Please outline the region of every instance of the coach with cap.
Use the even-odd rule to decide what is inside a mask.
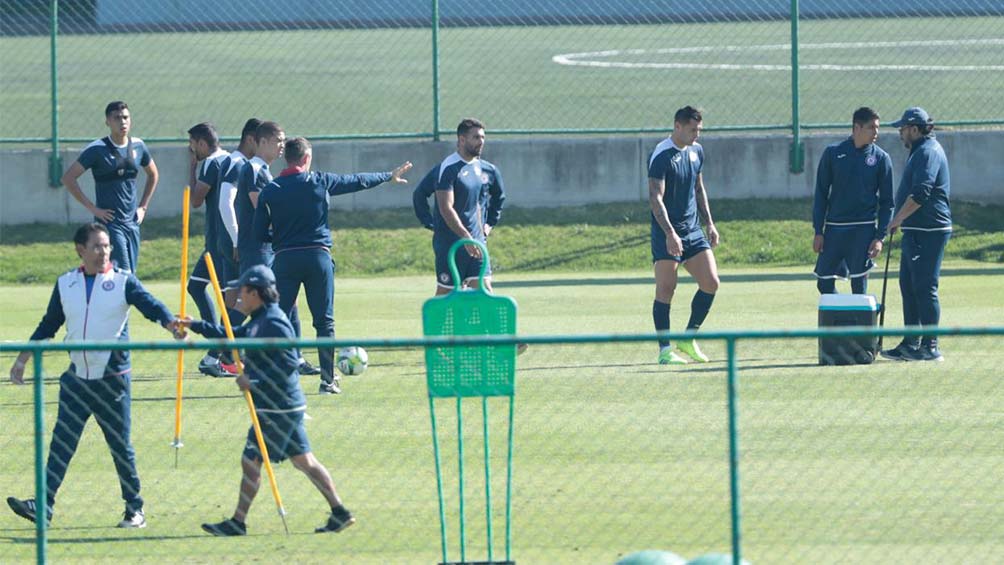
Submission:
[[[304,424],[306,400],[299,382],[299,359],[295,347],[280,348],[248,350],[245,355],[243,372],[236,381],[241,390],[250,391],[253,399],[270,460],[277,463],[289,458],[294,467],[306,474],[330,505],[331,513],[326,524],[318,528],[316,532],[339,532],[356,521],[342,504],[330,474],[312,453]],[[233,329],[234,338],[269,338],[292,340],[296,335],[288,318],[278,304],[279,297],[274,274],[266,265],[255,265],[240,276],[236,308],[249,317],[243,325]],[[238,536],[246,534],[246,517],[260,485],[262,460],[253,427],[248,432],[242,459],[243,474],[238,504],[232,517],[221,522],[202,524],[203,531],[218,536]],[[188,317],[179,323],[206,337],[226,337],[225,327],[209,321],[195,321]]]
[[[940,269],[946,245],[951,235],[952,225],[949,201],[950,189],[949,167],[943,147],[935,138],[933,121],[923,108],[915,107],[907,109],[901,119],[891,125],[899,129],[900,138],[910,151],[895,198],[896,213],[889,225],[890,233],[903,230],[899,280],[902,297],[905,326],[937,327],[940,317],[940,306],[938,292]],[[937,335],[926,334],[919,340],[914,337],[907,337],[896,347],[882,352],[882,356],[888,359],[911,361],[942,361],[943,357],[939,349]]]
[[[118,526],[124,528],[140,528],[146,525],[133,446],[130,441],[131,415],[130,359],[128,350],[70,351],[71,365],[59,378],[58,413],[52,435],[47,463],[47,520],[51,518],[55,498],[88,420],[94,415],[112,455],[125,505],[125,513]],[[74,235],[75,247],[83,265],[60,276],[52,292],[46,313],[31,337],[31,341],[51,339],[64,324],[67,343],[97,340],[129,340],[125,331],[131,305],[135,307],[149,320],[157,322],[170,331],[177,332],[178,322],[167,307],[146,291],[134,274],[114,267],[111,261],[112,248],[107,227],[99,223],[90,223],[79,228]],[[11,497],[6,501],[15,514],[35,522],[38,509],[36,500]],[[31,355],[30,351],[22,351],[10,371],[10,381],[22,385],[25,366]]]

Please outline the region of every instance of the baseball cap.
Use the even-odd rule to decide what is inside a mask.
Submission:
[[[276,281],[273,271],[268,267],[264,265],[257,265],[250,268],[242,274],[239,280],[239,286],[249,286],[257,288],[266,288],[275,286]]]
[[[922,107],[911,107],[905,111],[901,118],[897,121],[892,123],[891,126],[898,128],[907,125],[915,125],[920,126],[933,124],[933,122],[928,113]]]

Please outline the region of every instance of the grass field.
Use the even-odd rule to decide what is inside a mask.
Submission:
[[[493,271],[504,276],[519,273],[617,272],[641,268],[650,263],[649,227],[650,213],[647,203],[637,202],[543,209],[507,207],[498,229],[491,236]],[[811,199],[777,200],[715,200],[711,206],[723,241],[715,251],[720,264],[731,266],[800,266],[807,275],[816,259],[811,249]],[[392,276],[428,273],[433,261],[430,232],[418,226],[411,209],[390,209],[351,214],[334,210],[331,216],[334,238],[333,254],[340,276]],[[72,246],[67,245],[76,226],[39,224],[0,228],[0,283],[28,283],[52,281],[76,260]],[[948,258],[1004,264],[1004,206],[952,202],[954,232],[946,253]],[[140,273],[144,281],[177,279],[180,244],[180,218],[151,219],[144,223]],[[190,257],[202,251],[202,215],[196,215],[191,228]]]
[[[433,118],[431,38],[429,29],[385,29],[83,35],[62,36],[59,43],[60,136],[92,138],[104,132],[100,111],[110,99],[127,99],[134,113],[134,132],[141,137],[182,137],[190,124],[212,119],[225,135],[236,135],[248,115],[276,119],[295,135],[432,131]],[[669,110],[690,102],[705,107],[705,127],[791,123],[790,52],[782,47],[791,40],[788,21],[669,25],[445,28],[440,33],[441,127],[448,130],[464,115],[478,115],[493,130],[555,128],[637,128],[671,126]],[[810,20],[801,22],[801,123],[847,123],[854,108],[867,103],[888,118],[920,103],[938,120],[1004,119],[1004,101],[996,94],[1004,88],[1004,24],[1001,17]],[[50,134],[49,37],[2,37],[0,107],[5,108],[0,137],[45,136]],[[129,53],[124,65],[108,65],[111,53]],[[580,67],[554,62],[558,55],[570,56]]]
[[[1001,562],[1004,558],[1004,494],[999,487],[1004,401],[1000,339],[945,338],[946,363],[917,365],[880,362],[867,367],[819,368],[813,341],[740,341],[740,435],[744,556],[754,563]],[[178,470],[173,469],[173,354],[136,353],[133,393],[134,436],[150,526],[142,531],[114,529],[121,508],[113,468],[99,432],[90,424],[59,496],[49,549],[52,562],[216,563],[246,561],[369,563],[426,563],[439,560],[435,485],[421,350],[370,350],[372,366],[363,376],[347,379],[342,397],[318,397],[314,379],[303,379],[312,418],[308,427],[315,453],[328,465],[360,523],[340,535],[309,534],[324,518],[324,503],[301,475],[285,464],[276,468],[293,535],[285,537],[266,488],[252,508],[247,539],[213,539],[199,532],[198,523],[228,516],[236,499],[239,454],[247,424],[246,410],[233,384],[196,375],[194,353],[187,358],[184,443]],[[727,448],[723,343],[705,342],[712,364],[673,369],[656,366],[654,344],[536,346],[519,359],[516,423],[514,558],[521,563],[610,563],[633,549],[664,548],[688,557],[729,548]],[[500,276],[497,289],[520,303],[520,332],[528,335],[650,331],[651,281],[648,271],[584,272]],[[816,291],[801,269],[724,269],[722,287],[706,329],[814,327]],[[335,313],[340,338],[419,336],[419,311],[430,290],[425,277],[338,278]],[[946,264],[942,287],[944,325],[1000,325],[1004,312],[999,267],[953,259]],[[0,385],[0,423],[4,428],[0,495],[32,494],[31,388]],[[38,321],[51,288],[47,283],[0,288],[1,340],[23,340]],[[484,558],[480,470],[473,464],[482,451],[474,425],[467,432],[470,558]],[[0,563],[32,561],[33,528],[4,509],[0,514]],[[55,417],[56,374],[66,366],[65,354],[46,356],[47,430]],[[492,403],[495,494],[502,493],[502,405]],[[694,284],[684,281],[673,312],[674,328],[683,327]],[[150,288],[174,309],[179,294],[174,283],[153,283]],[[160,330],[135,317],[133,339],[162,338]],[[454,432],[451,404],[443,404],[440,428],[447,446]],[[900,302],[891,280],[889,325],[899,325]],[[502,514],[496,514],[496,552],[500,550]],[[455,516],[454,481],[446,489]],[[474,405],[465,417],[477,423]],[[455,451],[446,466],[455,469]]]

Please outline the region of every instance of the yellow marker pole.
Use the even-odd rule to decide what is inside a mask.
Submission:
[[[189,227],[190,213],[190,187],[186,185],[183,192],[182,221],[181,258],[180,269],[180,317],[184,318],[186,314],[186,287],[188,272]],[[175,449],[175,469],[178,465],[178,450],[184,445],[181,441],[181,423],[183,388],[184,349],[178,349],[177,356],[176,389],[174,439],[172,445]]]
[[[244,390],[244,396],[249,409],[258,446],[269,481],[272,493],[280,516],[287,534],[289,534],[288,526],[285,518],[286,512],[282,503],[275,477],[261,429],[252,397],[249,390]],[[222,317],[228,340],[235,341],[233,330],[229,320],[225,303],[212,258],[208,252],[204,257],[207,265],[217,306],[222,313]],[[236,346],[232,351],[233,358],[238,367],[239,373],[243,373],[243,365],[240,360]]]

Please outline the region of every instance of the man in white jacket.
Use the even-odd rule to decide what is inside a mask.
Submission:
[[[93,416],[100,427],[111,452],[125,503],[124,515],[118,526],[124,528],[142,528],[146,525],[134,452],[130,439],[131,416],[130,363],[128,350],[106,351],[74,351],[70,353],[71,365],[60,377],[58,414],[52,436],[47,464],[47,495],[46,520],[51,520],[54,500],[88,419]],[[166,306],[145,290],[134,274],[114,267],[110,260],[112,250],[107,227],[98,223],[90,223],[78,229],[73,239],[83,265],[60,276],[53,290],[46,313],[31,337],[31,341],[51,339],[62,325],[66,326],[65,341],[128,340],[123,330],[127,324],[130,306],[135,306],[149,320],[157,322],[174,334],[179,330],[177,320]],[[9,497],[6,502],[16,514],[31,521],[36,520],[37,504],[35,500]],[[24,370],[32,352],[22,351],[10,370],[10,381],[16,384],[24,384]]]

